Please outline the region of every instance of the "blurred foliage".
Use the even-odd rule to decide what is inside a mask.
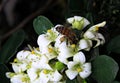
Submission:
[[[100,28],[100,32],[104,35],[106,40],[106,44],[105,45],[100,47],[100,50],[98,55],[98,48],[93,50],[92,52],[94,52],[93,56],[96,55],[95,57],[97,57],[99,54],[106,54],[113,58],[118,64],[120,67],[120,61],[119,63],[120,58],[120,56],[119,58],[120,52],[119,54],[120,49],[118,44],[120,39],[119,40],[120,30],[120,0],[56,0],[52,0],[52,1],[46,9],[47,10],[43,11],[45,9],[38,10],[41,12],[37,15],[43,15],[49,18],[54,25],[59,24],[64,24],[66,18],[76,15],[79,15],[87,18],[91,23],[91,25],[104,21],[104,20],[107,21],[107,25],[103,28]],[[12,11],[14,18],[12,18],[14,21],[12,25],[10,25],[6,15],[5,9],[6,5],[6,4],[1,3],[5,0],[1,0],[3,1],[0,1],[0,53],[1,51],[5,52],[5,50],[11,51],[12,46],[9,42],[8,45],[7,42],[11,40],[9,39],[12,38],[15,33],[17,31],[15,31],[12,33],[13,35],[9,34],[9,31],[13,31],[16,27],[17,25],[21,24],[24,19],[28,17],[28,16],[36,11],[40,8],[44,7],[44,5],[50,0],[28,0],[30,1],[24,0],[17,0],[14,7]],[[22,36],[18,35],[14,36],[16,38],[21,38],[21,42],[19,39],[15,39],[15,40],[10,42],[14,45],[14,42],[16,42],[15,46],[12,47],[15,49],[19,49],[20,50],[24,48],[26,48],[27,44],[29,44],[33,46],[37,46],[37,42],[36,41],[38,36],[35,32],[33,26],[33,19],[35,18],[33,18],[27,22],[22,28],[25,31],[22,34]],[[120,71],[119,71],[115,80],[116,80],[120,81]],[[12,56],[9,58],[12,59],[14,53],[15,55],[16,51],[17,50],[13,50],[15,51],[8,56]],[[86,80],[90,81],[96,83],[96,81],[92,79],[94,78],[90,78]],[[6,49],[4,49],[5,44],[6,45],[11,46]],[[3,65],[9,65],[9,63],[3,63],[5,64],[0,64]],[[8,68],[5,68],[7,69],[3,71],[8,71]],[[6,37],[5,37],[6,33],[7,34],[9,35]],[[25,35],[25,37],[23,40],[23,35]],[[116,81],[112,83],[119,83]],[[116,46],[118,45],[115,49],[114,48],[114,46]],[[18,41],[19,40],[18,44],[16,41]],[[109,47],[113,47],[113,48],[109,48]],[[1,68],[3,67],[1,67],[0,70],[2,70]],[[117,53],[116,50],[114,50],[117,49]],[[19,28],[18,31],[20,30]],[[108,50],[109,52],[106,51]],[[7,0],[9,1],[11,0]],[[2,6],[3,4],[3,8]],[[24,39],[24,43],[23,41]]]
[[[117,72],[119,69],[118,64],[114,61],[115,60],[105,55],[100,55],[102,56],[95,57],[97,58],[93,61],[92,66],[93,64],[92,68],[93,66],[92,70],[93,68],[92,73],[92,77],[96,80],[97,80],[98,83],[111,83],[111,80],[112,82],[115,78],[118,72]]]
[[[0,51],[0,56],[1,54],[0,59],[0,63],[8,63],[12,56],[14,55],[18,48],[23,42],[25,38],[25,34],[24,31],[20,30],[22,31],[18,31],[13,34],[7,41],[3,46],[1,50]]]

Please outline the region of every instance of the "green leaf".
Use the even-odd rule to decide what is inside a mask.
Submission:
[[[9,83],[9,79],[6,77],[5,73],[9,71],[7,67],[5,66],[7,65],[1,64],[0,65],[0,83]]]
[[[22,43],[24,41],[25,35],[24,31],[20,30],[22,31],[18,31],[13,34],[6,42],[3,46],[3,47],[0,51],[0,63],[5,63],[9,62],[9,61],[14,54],[16,53],[17,49]]]
[[[92,63],[93,66],[92,67],[93,71],[92,69],[93,73],[92,71],[92,77],[99,83],[111,83],[115,78],[119,69],[119,67],[115,60],[114,61],[111,57],[104,55],[103,55],[96,57],[96,58]]]
[[[114,38],[108,43],[107,47],[107,51],[110,53],[111,52],[120,53],[120,35]]]
[[[55,69],[57,69],[59,71],[63,69],[64,67],[65,69],[65,65],[61,62],[59,62],[59,61],[55,63]]]
[[[39,35],[43,33],[44,32],[45,32],[49,29],[54,26],[49,19],[43,16],[38,16],[35,20],[34,18],[33,24],[35,32]]]

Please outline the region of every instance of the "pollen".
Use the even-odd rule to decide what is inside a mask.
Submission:
[[[49,73],[48,72],[48,71],[44,69],[43,72],[45,74]]]
[[[71,46],[72,48],[76,48],[74,47],[77,45],[73,44]]]
[[[27,69],[31,68],[31,64],[33,63],[31,63],[25,67],[27,67]]]
[[[46,31],[49,33],[52,31],[50,29]]]
[[[19,61],[15,58],[13,62],[15,62],[13,63],[17,62]]]
[[[34,54],[35,54],[35,51],[32,50],[31,53]]]
[[[53,52],[53,48],[48,48],[49,53],[52,53]]]
[[[95,29],[95,31],[98,31],[100,27],[96,26]]]
[[[23,83],[24,82],[25,82],[29,80],[29,78],[28,77],[24,77],[21,79]]]
[[[81,72],[82,70],[80,67],[76,69],[78,72]]]

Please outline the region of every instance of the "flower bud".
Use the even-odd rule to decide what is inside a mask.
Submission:
[[[63,69],[65,66],[64,64],[58,61],[57,63],[56,61],[55,67],[58,71]]]
[[[67,19],[67,22],[71,24],[72,24],[72,28],[74,28],[80,30],[87,26],[89,24],[90,24],[88,20],[87,19],[80,16],[73,16],[75,17],[71,17]]]

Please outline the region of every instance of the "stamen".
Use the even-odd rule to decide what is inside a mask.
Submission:
[[[35,51],[33,50],[32,49],[31,54],[35,54]]]
[[[49,33],[52,31],[50,29],[46,31]]]
[[[47,74],[48,72],[45,68],[43,71],[44,74]]]
[[[29,62],[31,63],[26,66],[28,70],[30,67],[31,69],[31,64],[33,63]]]
[[[27,77],[23,77],[22,80],[22,82],[25,82],[29,80],[29,78]]]
[[[18,59],[15,58],[13,62],[15,63],[18,62]]]
[[[77,45],[73,44],[71,46],[72,48],[76,48],[74,47]]]
[[[96,26],[95,31],[98,31],[100,27]]]
[[[80,67],[76,69],[78,72],[81,72],[82,70]]]
[[[53,51],[53,49],[52,48],[48,48],[49,53],[52,53]]]

